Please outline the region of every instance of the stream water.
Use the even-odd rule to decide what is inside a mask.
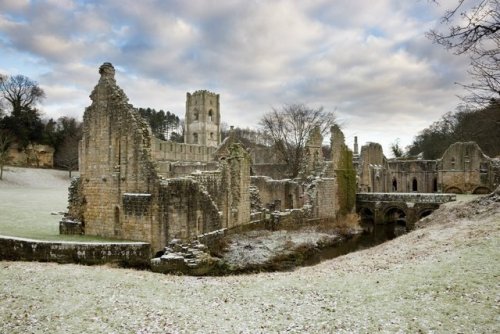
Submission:
[[[397,237],[407,232],[406,227],[396,223],[388,223],[379,225],[375,225],[371,222],[365,222],[361,224],[363,231],[361,234],[354,235],[349,237],[345,240],[336,245],[324,248],[314,255],[305,261],[304,265],[313,265],[325,260],[331,259],[343,255],[353,252],[372,247]]]

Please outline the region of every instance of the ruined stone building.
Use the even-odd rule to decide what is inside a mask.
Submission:
[[[105,62],[99,69],[100,79],[90,96],[92,103],[85,111],[83,119],[83,135],[79,150],[79,164],[80,176],[71,185],[68,217],[61,224],[63,233],[82,233],[91,235],[149,242],[153,252],[159,251],[172,239],[190,240],[205,234],[223,229],[231,230],[260,220],[269,219],[271,212],[278,211],[281,221],[293,224],[313,219],[333,219],[353,211],[355,198],[355,177],[352,162],[352,152],[345,146],[342,132],[336,127],[332,128],[331,144],[335,159],[325,162],[321,151],[322,135],[315,131],[308,142],[304,173],[313,176],[306,183],[295,180],[274,180],[267,176],[251,176],[251,156],[231,135],[221,143],[220,126],[221,117],[219,95],[206,91],[187,93],[184,143],[164,141],[152,136],[151,129],[131,105],[122,89],[116,84],[113,65]]]
[[[485,194],[493,191],[500,183],[500,160],[491,158],[485,155],[477,144],[473,142],[458,142],[451,145],[444,153],[441,159],[433,160],[412,160],[388,159],[384,156],[381,145],[376,143],[369,143],[363,146],[355,161],[358,176],[357,183],[358,192],[407,192],[430,193],[438,192],[447,193],[458,193]]]

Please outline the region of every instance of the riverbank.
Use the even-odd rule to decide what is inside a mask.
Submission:
[[[491,333],[500,331],[498,311],[500,267],[498,263],[500,234],[500,203],[493,199],[444,206],[426,219],[417,230],[375,247],[343,256],[309,267],[300,268],[292,272],[268,273],[221,277],[192,277],[165,275],[148,272],[99,266],[93,267],[44,263],[0,262],[0,332],[15,333],[29,332],[76,333],[284,333],[394,333],[398,332],[417,333]]]

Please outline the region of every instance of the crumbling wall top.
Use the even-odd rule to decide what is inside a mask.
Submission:
[[[101,76],[101,78],[105,78],[114,79],[115,74],[115,70],[113,66],[110,62],[104,62],[99,68],[99,73]]]

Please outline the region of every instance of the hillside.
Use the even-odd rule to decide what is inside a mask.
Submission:
[[[491,333],[500,332],[498,307],[499,287],[500,194],[488,197],[444,206],[422,222],[417,230],[379,246],[290,272],[220,277],[196,277],[174,276],[104,266],[91,267],[43,263],[0,262],[0,333],[44,332],[61,333],[305,333]]]

